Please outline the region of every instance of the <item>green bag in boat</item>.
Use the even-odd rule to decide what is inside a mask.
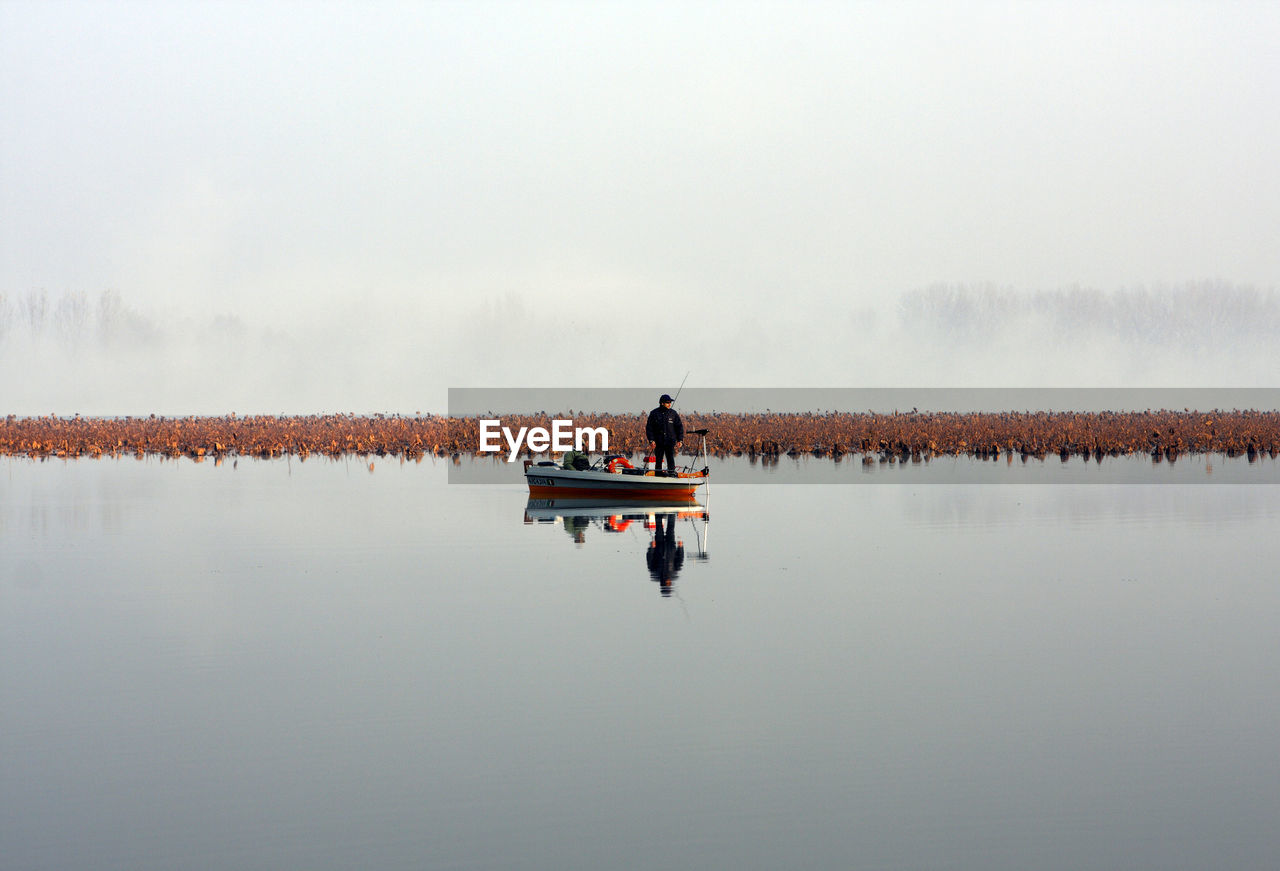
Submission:
[[[564,454],[562,462],[562,468],[567,469],[586,470],[590,468],[591,464],[590,460],[587,454],[576,451],[569,451]]]

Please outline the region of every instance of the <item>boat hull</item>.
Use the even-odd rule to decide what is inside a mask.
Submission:
[[[698,487],[708,479],[705,474],[689,473],[676,477],[661,477],[653,474],[633,475],[596,470],[576,470],[553,467],[533,466],[525,471],[530,494],[534,498],[597,498],[639,500],[686,500],[692,497]]]

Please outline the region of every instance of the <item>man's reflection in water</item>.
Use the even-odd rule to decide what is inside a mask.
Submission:
[[[655,534],[646,555],[646,559],[652,581],[659,583],[663,597],[672,595],[674,579],[684,563],[684,549],[683,542],[677,540],[675,534],[676,513],[657,515],[655,526]]]
[[[640,544],[634,539],[641,525],[650,533],[645,559],[651,580],[659,585],[660,593],[665,597],[675,595],[674,582],[686,563],[686,547],[676,536],[677,525],[686,520],[693,523],[693,534],[698,539],[692,558],[699,561],[709,559],[704,546],[708,517],[704,508],[692,499],[678,507],[666,503],[646,504],[593,503],[588,500],[570,500],[576,504],[557,504],[552,500],[536,500],[531,498],[525,506],[524,524],[559,524],[579,549],[585,545],[588,527],[594,527],[623,546],[628,541]],[[696,523],[699,519],[703,522],[701,535]]]

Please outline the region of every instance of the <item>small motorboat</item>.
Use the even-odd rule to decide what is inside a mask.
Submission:
[[[669,471],[656,472],[648,468],[636,468],[622,455],[605,456],[587,468],[565,468],[560,464],[548,461],[536,462],[525,460],[524,471],[531,498],[608,498],[654,500],[686,500],[692,498],[697,488],[708,480],[709,468],[706,464],[705,430],[695,430],[691,434],[703,436],[703,466],[699,471],[689,468],[673,473]]]

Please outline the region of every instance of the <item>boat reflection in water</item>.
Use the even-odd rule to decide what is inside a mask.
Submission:
[[[564,498],[549,499],[529,498],[524,515],[525,524],[560,525],[580,548],[586,543],[588,531],[595,529],[606,535],[627,534],[633,537],[641,529],[649,539],[644,556],[650,579],[657,584],[663,597],[671,595],[675,581],[691,554],[679,534],[688,522],[694,537],[692,560],[708,561],[707,539],[709,528],[709,516],[706,508],[694,499],[658,502],[618,501]]]

